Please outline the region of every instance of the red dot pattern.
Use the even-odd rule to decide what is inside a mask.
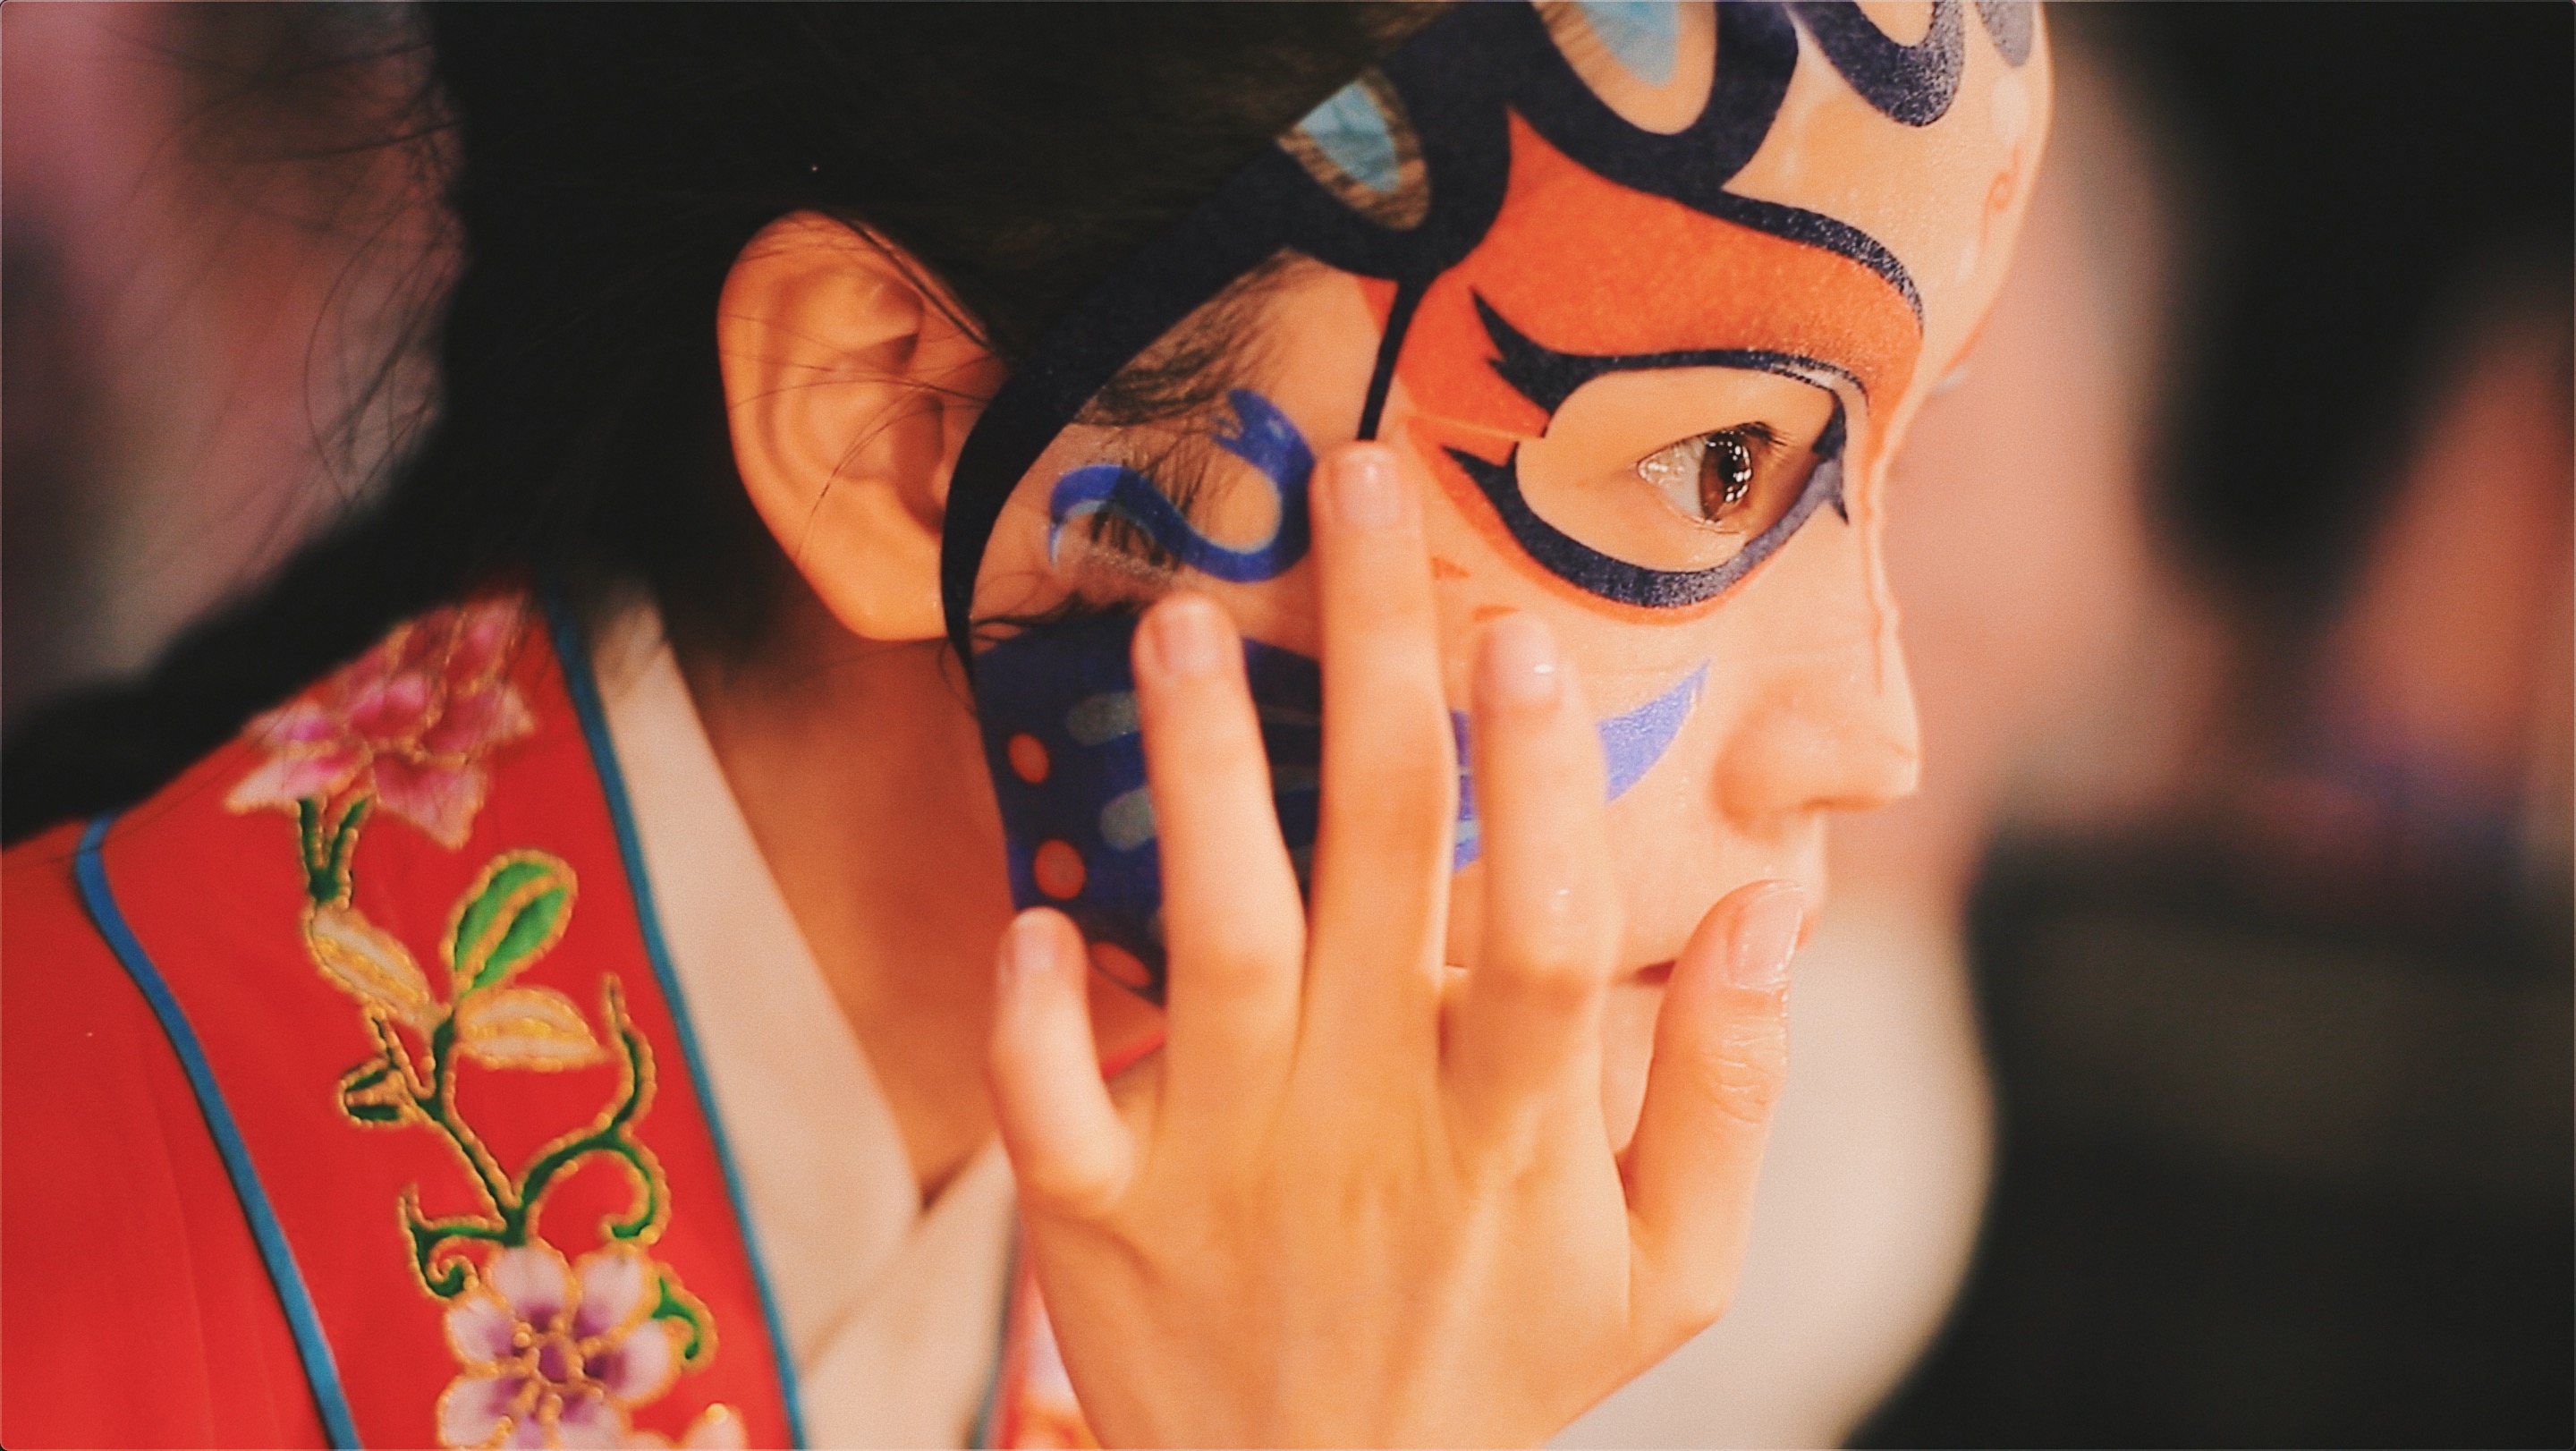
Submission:
[[[1122,986],[1139,992],[1152,988],[1152,975],[1144,963],[1133,954],[1111,943],[1097,942],[1090,945],[1089,954],[1095,969]]]
[[[1051,763],[1046,746],[1032,734],[1020,733],[1011,737],[1006,744],[1006,753],[1012,769],[1025,783],[1036,784],[1044,782],[1050,773]]]
[[[1087,870],[1080,854],[1073,846],[1060,840],[1049,840],[1040,844],[1033,854],[1032,873],[1039,891],[1058,901],[1071,899],[1080,893],[1087,880]]]

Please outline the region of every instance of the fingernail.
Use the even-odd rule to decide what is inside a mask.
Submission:
[[[1006,992],[1020,979],[1036,970],[1043,962],[1045,925],[1034,910],[1019,913],[1005,929],[997,952],[997,987]]]
[[[1495,703],[1526,707],[1552,703],[1562,691],[1562,678],[1552,631],[1535,616],[1517,613],[1501,618],[1488,627],[1482,659],[1481,685]]]
[[[1373,530],[1394,527],[1405,520],[1406,493],[1389,456],[1383,449],[1372,448],[1353,451],[1337,460],[1337,471],[1332,483],[1334,511],[1340,520],[1351,527]]]
[[[1216,606],[1202,599],[1173,599],[1152,610],[1146,623],[1153,665],[1165,676],[1177,678],[1199,675],[1213,669],[1218,660],[1219,640],[1212,612]]]
[[[1777,991],[1787,983],[1791,958],[1796,946],[1805,911],[1802,891],[1793,883],[1780,882],[1758,896],[1744,908],[1735,933],[1727,964],[1729,980],[1736,988],[1764,992]]]

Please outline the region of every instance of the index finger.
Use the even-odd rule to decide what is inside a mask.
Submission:
[[[1457,792],[1453,737],[1441,681],[1437,617],[1417,491],[1390,448],[1356,443],[1327,456],[1315,512],[1324,658],[1321,794],[1313,880],[1305,1038],[1337,1079],[1435,1069],[1440,981]]]
[[[1180,594],[1158,603],[1144,617],[1134,652],[1144,750],[1165,894],[1163,906],[1168,964],[1168,1103],[1175,1116],[1219,1115],[1246,1099],[1283,1064],[1294,1041],[1304,926],[1294,873],[1278,827],[1259,727],[1246,686],[1241,642],[1225,612],[1204,596]]]

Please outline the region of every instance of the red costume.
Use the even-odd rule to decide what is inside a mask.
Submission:
[[[0,1440],[12,1445],[788,1444],[796,1433],[770,1305],[640,871],[622,787],[578,644],[521,600],[502,597],[425,615],[124,814],[54,830],[8,852],[0,1098],[7,1192],[0,1232]]]

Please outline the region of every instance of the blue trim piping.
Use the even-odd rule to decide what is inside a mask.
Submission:
[[[232,1184],[288,1322],[324,1431],[335,1449],[361,1446],[331,1350],[315,1307],[247,1149],[184,1011],[123,917],[106,874],[100,849],[115,815],[96,817],[82,835],[73,866],[82,902],[97,929],[153,1011],[185,1073]]]
[[[644,944],[672,1020],[699,1107],[723,1175],[761,1302],[764,1322],[778,1374],[792,1445],[807,1446],[796,1370],[731,1146],[727,1137],[682,988],[671,963],[622,772],[615,753],[595,675],[581,630],[561,599],[549,590],[541,598],[556,654],[608,804]]]

